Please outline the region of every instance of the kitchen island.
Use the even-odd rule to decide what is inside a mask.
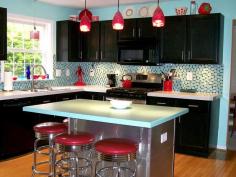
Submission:
[[[137,158],[137,177],[174,177],[174,153],[175,119],[176,118],[187,113],[189,109],[185,108],[169,107],[158,106],[142,105],[134,104],[130,107],[126,109],[116,109],[111,106],[109,102],[105,101],[84,100],[79,99],[73,100],[29,106],[24,107],[23,110],[29,112],[52,115],[64,117],[69,117],[69,131],[73,132],[80,131],[88,131],[92,133],[96,136],[96,140],[100,140],[105,138],[118,137],[129,138],[137,142],[138,147]]]

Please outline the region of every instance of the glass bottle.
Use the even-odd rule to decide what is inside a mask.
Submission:
[[[30,79],[30,73],[31,75],[30,70],[30,66],[28,66],[30,65],[26,66],[26,78],[29,79]]]
[[[190,15],[192,15],[196,14],[197,9],[197,5],[195,0],[191,0],[190,3]]]

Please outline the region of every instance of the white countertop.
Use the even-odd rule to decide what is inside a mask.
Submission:
[[[219,94],[203,93],[199,92],[195,93],[179,92],[173,91],[157,91],[153,92],[149,92],[148,95],[148,96],[157,97],[172,98],[185,99],[198,100],[209,101],[213,101],[220,98],[220,96]]]
[[[104,86],[89,85],[87,86],[68,86],[56,87],[52,87],[52,90],[48,91],[43,91],[35,92],[19,90],[9,91],[0,91],[0,100],[16,99],[21,98],[33,97],[40,96],[52,95],[56,94],[71,93],[85,91],[92,92],[96,92],[105,93],[107,89],[111,89]]]
[[[78,100],[73,100],[57,102],[37,105],[23,107],[24,111],[43,114],[59,116],[72,118],[84,120],[101,122],[117,124],[121,125],[125,125],[141,127],[151,128],[166,122],[174,119],[184,114],[188,113],[188,108],[170,107],[156,106],[136,104],[132,104],[129,108],[125,109],[116,109],[112,107],[110,103],[106,101],[102,101],[81,99],[76,99]]]

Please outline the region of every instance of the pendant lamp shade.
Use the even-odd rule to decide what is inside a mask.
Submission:
[[[91,29],[91,22],[88,16],[86,15],[84,15],[81,20],[80,23],[80,31],[85,32],[89,32]]]
[[[86,0],[85,1],[85,7],[83,11],[81,11],[81,13],[79,15],[79,19],[81,19],[80,24],[80,31],[83,32],[89,32],[91,29],[91,24],[92,14],[86,7]]]
[[[40,36],[40,32],[36,30],[36,29],[35,25],[34,28],[31,32],[30,30],[30,39],[33,40],[39,40]]]
[[[90,11],[86,8],[82,10],[79,15],[79,20],[81,20],[83,16],[87,15],[91,22],[92,20],[92,15],[91,11]]]
[[[112,22],[112,26],[114,30],[123,30],[124,26],[124,20],[122,15],[120,11],[119,10],[119,0],[118,1],[118,9],[113,18]]]
[[[158,1],[158,5],[155,11],[154,12],[152,19],[152,23],[153,27],[163,27],[165,24],[165,17],[163,12],[159,5],[159,0]]]
[[[117,11],[113,18],[112,25],[113,29],[116,30],[123,30],[124,26],[124,20],[122,14],[121,15],[120,11]]]

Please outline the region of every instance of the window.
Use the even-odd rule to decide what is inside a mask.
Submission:
[[[25,17],[9,16],[7,26],[7,59],[4,63],[4,70],[13,72],[13,76],[16,76],[18,80],[26,80],[26,67],[34,65],[39,64],[44,66],[51,79],[52,77],[53,69],[52,44],[51,39],[52,37],[51,32],[51,28],[52,24],[47,21],[29,18]],[[39,40],[30,39],[30,33],[34,28],[35,25],[37,31],[39,31],[40,35]],[[41,68],[35,68],[35,74],[42,74]]]

